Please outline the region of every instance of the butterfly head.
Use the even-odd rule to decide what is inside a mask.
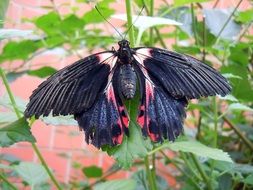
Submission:
[[[125,48],[131,48],[129,47],[130,43],[130,42],[124,39],[124,40],[119,41],[118,43],[119,47],[124,49]]]

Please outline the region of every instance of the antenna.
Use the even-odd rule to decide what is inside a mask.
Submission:
[[[126,36],[135,23],[138,19],[145,7],[145,6],[144,4],[138,15],[135,19],[134,22],[132,22],[131,26],[128,28],[125,34],[123,39],[125,39]]]
[[[110,22],[104,17],[96,5],[95,8],[103,19],[111,26],[112,26],[114,30],[118,33],[121,38],[124,39],[122,35]]]

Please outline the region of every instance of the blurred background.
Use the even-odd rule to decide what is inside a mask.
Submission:
[[[19,110],[23,110],[33,90],[43,81],[57,70],[91,54],[106,49],[110,49],[113,45],[117,50],[117,41],[120,39],[113,28],[100,17],[93,8],[99,1],[71,0],[0,0],[0,17],[2,28],[0,34],[1,44],[0,65],[4,70],[12,92],[15,98]],[[170,25],[157,26],[153,31],[153,41],[150,42],[149,29],[143,33],[140,44],[166,48],[193,55],[200,59],[204,58],[200,55],[205,45],[206,56],[203,60],[217,68],[222,67],[224,73],[232,73],[230,77],[244,77],[237,73],[240,64],[246,69],[239,70],[247,76],[247,81],[236,87],[237,91],[232,96],[236,101],[230,99],[220,100],[218,105],[219,115],[227,111],[228,106],[233,103],[241,103],[238,109],[230,110],[228,118],[237,119],[232,121],[237,125],[243,126],[241,130],[244,135],[249,130],[248,142],[251,147],[253,138],[252,127],[252,99],[253,95],[251,78],[252,74],[252,46],[252,6],[252,2],[245,0],[241,1],[237,0],[193,1],[186,3],[167,0],[154,1],[153,15],[166,17],[185,24],[181,28]],[[113,158],[106,153],[85,143],[83,132],[81,132],[72,118],[50,117],[34,121],[31,130],[33,135],[36,139],[36,143],[47,164],[61,183],[68,184],[70,189],[82,189],[87,184],[91,184],[101,179],[102,174],[94,177],[90,176],[84,168],[95,166],[100,172],[101,168],[106,179],[119,179],[130,178],[138,169],[138,163],[129,170],[120,170]],[[252,165],[252,150],[246,147],[243,142],[225,121],[219,121],[219,127],[218,142],[218,147],[226,151],[231,150],[232,159],[238,159],[240,163]],[[199,134],[197,129],[198,123],[202,120],[203,127],[211,122],[205,116],[199,117],[209,107],[199,108],[194,100],[190,107],[185,126],[186,135],[196,138],[200,134],[200,141],[209,146],[213,140],[211,132],[213,127],[204,130]],[[40,163],[37,155],[29,142],[19,142],[0,149],[1,160],[2,164],[24,161]],[[163,189],[182,189],[184,181],[175,179],[183,173],[173,163],[158,156],[156,166],[157,174],[162,177]],[[101,13],[121,32],[125,32],[125,21],[109,17],[113,14],[126,14],[125,1],[110,1],[100,1]],[[15,112],[11,110],[10,102],[4,84],[0,80],[0,124],[9,123],[16,120]],[[203,14],[206,14],[205,21],[208,41],[204,44],[194,31],[191,10],[194,10],[194,17],[199,23],[203,23]],[[22,179],[14,177],[7,172],[6,176],[21,189],[28,189]],[[132,1],[132,12],[137,16],[142,6],[142,1]],[[223,33],[219,34],[220,28],[219,24],[229,18],[233,12],[232,21],[227,24],[228,29],[224,29]],[[175,153],[169,150],[163,150],[167,158],[174,158]],[[236,188],[241,189],[240,182],[233,183],[234,177],[228,180]],[[241,152],[245,157],[238,158],[238,154],[233,157],[235,152]],[[246,10],[251,10],[246,16],[238,14]],[[235,64],[230,62],[237,62],[238,66],[226,67],[231,64]],[[200,31],[203,26],[199,24],[195,29]],[[203,104],[212,101],[214,99],[207,99]],[[219,42],[212,43],[211,41],[217,38]],[[141,15],[148,15],[147,9]],[[135,27],[135,37],[139,31]],[[229,144],[229,134],[233,143]],[[220,135],[227,139],[219,140]],[[160,36],[157,35],[156,30],[160,30]],[[50,189],[54,186],[44,186]],[[234,86],[237,82],[231,81]],[[248,108],[243,109],[242,104]],[[243,92],[238,92],[240,87]],[[209,115],[214,115],[211,110]],[[226,130],[225,134],[220,130]],[[199,186],[205,189],[205,185]],[[210,28],[211,24],[215,28]],[[249,188],[246,184],[245,189]]]

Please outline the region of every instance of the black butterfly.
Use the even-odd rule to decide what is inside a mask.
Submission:
[[[42,115],[47,117],[52,110],[52,116],[73,114],[79,125],[85,131],[85,138],[87,143],[91,143],[99,148],[104,145],[114,145],[121,144],[123,139],[123,133],[128,134],[129,117],[123,102],[124,99],[131,99],[135,96],[137,81],[140,88],[140,95],[141,95],[137,122],[141,127],[144,136],[149,136],[152,141],[158,142],[168,138],[171,142],[183,131],[183,121],[185,117],[185,107],[189,99],[204,97],[217,94],[224,96],[230,92],[231,88],[226,79],[213,68],[192,57],[174,52],[156,48],[138,47],[140,48],[130,48],[128,40],[123,40],[118,42],[119,50],[106,51],[91,55],[74,63],[60,70],[45,81],[35,90],[31,96],[24,115],[28,118],[34,115],[37,118]]]

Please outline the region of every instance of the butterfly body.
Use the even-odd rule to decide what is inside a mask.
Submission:
[[[122,143],[124,134],[128,135],[128,130],[130,118],[124,105],[124,99],[133,99],[136,93],[136,86],[139,85],[140,97],[140,102],[136,121],[140,126],[144,136],[149,136],[154,142],[160,142],[166,139],[173,141],[183,131],[183,121],[185,117],[185,107],[190,99],[204,97],[219,94],[223,96],[230,92],[231,88],[226,79],[213,68],[192,57],[174,52],[156,48],[138,47],[140,48],[130,48],[128,40],[123,40],[118,43],[120,49],[97,53],[80,60],[60,70],[45,81],[35,90],[31,96],[24,115],[28,118],[34,115],[37,119],[40,115],[47,116],[52,111],[52,115],[64,115],[73,114],[79,125],[85,131],[85,138],[87,143],[91,143],[99,148],[104,145],[109,145],[113,146]]]

